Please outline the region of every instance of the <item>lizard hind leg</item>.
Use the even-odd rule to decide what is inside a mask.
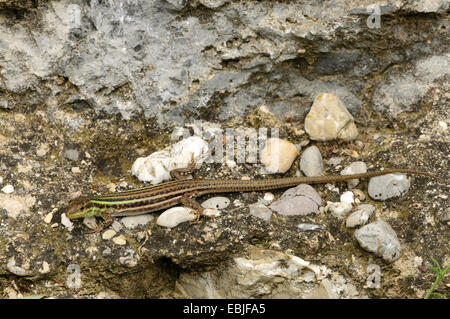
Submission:
[[[194,210],[195,217],[191,222],[191,224],[194,224],[199,222],[202,215],[203,217],[205,208],[202,207],[194,198],[187,196],[183,196],[181,199],[181,203],[185,206]]]

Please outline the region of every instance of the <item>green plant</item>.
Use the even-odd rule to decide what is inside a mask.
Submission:
[[[424,298],[424,299],[428,299],[429,297],[433,295],[446,300],[446,296],[440,293],[436,292],[434,292],[435,289],[439,283],[450,269],[450,265],[449,265],[443,269],[441,267],[437,261],[432,257],[430,257],[435,266],[427,266],[428,269],[433,271],[436,275],[436,280],[428,291]]]

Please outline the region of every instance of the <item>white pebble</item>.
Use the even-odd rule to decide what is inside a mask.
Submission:
[[[6,194],[10,194],[14,192],[14,188],[13,185],[9,184],[7,185],[2,188],[2,192]]]
[[[118,236],[113,238],[112,240],[115,244],[120,245],[125,245],[126,243],[126,239],[124,235],[120,235]]]
[[[328,202],[327,206],[325,207],[325,211],[330,213],[335,217],[339,219],[343,219],[352,209],[352,205],[351,203],[333,202]]]
[[[345,191],[340,197],[340,201],[343,203],[348,203],[353,204],[354,202],[354,196],[353,192],[349,191]]]
[[[129,229],[133,229],[140,225],[145,225],[152,221],[154,218],[154,216],[150,214],[145,214],[141,215],[124,217],[121,220],[122,224],[127,228]]]
[[[17,266],[13,256],[13,258],[9,260],[6,266],[7,269],[12,273],[18,276],[29,276],[31,272],[29,270],[22,268],[24,267]]]
[[[113,229],[109,229],[104,232],[103,231],[102,237],[104,240],[108,240],[112,238],[116,235],[116,233]]]
[[[72,230],[74,226],[70,219],[68,218],[67,218],[66,214],[62,214],[61,217],[61,224],[64,226],[70,231]]]
[[[0,176],[0,184],[3,183],[3,177]]]
[[[47,214],[44,219],[44,222],[48,224],[50,223],[53,217],[53,212],[51,212]]]
[[[96,218],[94,217],[85,217],[83,220],[83,224],[90,229],[95,229],[97,225]]]
[[[226,160],[226,162],[225,162],[228,167],[232,169],[236,167],[237,163],[233,160]]]
[[[132,166],[131,171],[139,180],[150,182],[154,185],[170,179],[170,171],[179,168],[186,168],[189,164],[193,155],[196,166],[201,165],[208,155],[209,151],[208,145],[204,140],[197,136],[191,136],[191,137],[184,139],[177,143],[167,147],[163,150],[153,153],[147,157],[137,159]]]
[[[77,174],[81,173],[81,171],[79,167],[72,167],[71,169],[72,173]]]
[[[269,173],[285,173],[291,166],[298,154],[298,151],[295,145],[288,141],[282,139],[276,138],[270,138],[266,140],[266,144],[260,155],[261,157],[261,162],[264,166],[266,171]]]
[[[201,206],[205,208],[218,209],[223,209],[229,206],[230,204],[230,200],[226,197],[219,196],[215,196],[215,197],[210,198],[202,202]]]
[[[184,207],[173,207],[163,212],[157,219],[156,223],[160,226],[170,228],[176,227],[181,223],[194,220],[195,216],[192,209]]]
[[[44,274],[46,274],[50,272],[50,265],[45,261],[43,261],[42,264],[42,268],[38,269],[39,273]]]
[[[221,216],[221,211],[217,209],[213,208],[207,208],[203,211],[203,215],[209,217],[217,217]]]
[[[268,203],[271,203],[274,199],[275,197],[273,193],[267,192],[264,195],[263,199]]]

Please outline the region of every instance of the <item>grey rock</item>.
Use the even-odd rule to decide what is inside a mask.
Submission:
[[[170,7],[176,10],[181,10],[185,7],[188,2],[188,0],[164,0],[171,5]]]
[[[371,198],[377,200],[385,200],[389,198],[396,197],[400,196],[407,192],[410,186],[410,182],[405,174],[388,174],[385,175],[374,177],[370,179],[368,187],[368,193]]]
[[[229,0],[199,0],[200,3],[207,7],[211,9],[214,9],[219,7],[231,1]]]
[[[323,175],[322,170],[323,172],[323,160],[319,149],[315,146],[311,146],[304,150],[301,156],[300,163],[300,168],[306,176],[318,176]]]
[[[365,4],[334,0],[326,4],[309,2],[256,2],[251,4],[224,0],[200,0],[201,5],[184,0],[91,2],[89,6],[66,0],[56,2],[34,1],[6,1],[0,2],[0,7],[38,10],[38,15],[25,15],[14,23],[2,23],[0,27],[0,66],[3,70],[0,88],[7,94],[0,94],[0,108],[13,109],[22,105],[45,104],[49,95],[55,97],[56,105],[72,100],[74,109],[88,108],[109,114],[120,114],[126,119],[139,114],[156,120],[159,125],[187,120],[183,115],[214,104],[219,94],[221,99],[217,119],[221,120],[242,114],[267,100],[268,92],[278,92],[270,111],[278,115],[292,114],[299,118],[304,117],[307,108],[297,106],[310,102],[319,91],[337,94],[349,110],[356,110],[361,106],[360,91],[366,81],[363,77],[372,72],[380,72],[389,64],[400,64],[428,55],[430,75],[422,76],[420,62],[417,66],[418,75],[412,74],[403,81],[395,74],[377,88],[375,108],[383,110],[397,104],[397,97],[407,99],[398,105],[407,107],[427,90],[435,79],[446,73],[445,56],[438,49],[445,40],[438,32],[423,33],[430,43],[423,44],[413,35],[405,34],[403,47],[373,56],[364,49],[372,39],[361,40],[361,45],[342,49],[366,32],[350,13],[368,14]],[[449,4],[445,0],[422,3],[403,0],[380,8],[382,13],[397,14],[429,12],[444,13]],[[439,18],[434,17],[426,23],[429,30],[439,30]],[[60,94],[64,82],[56,79],[66,79],[76,89]],[[299,54],[299,40],[313,43],[314,51],[307,47]],[[291,60],[300,63],[298,70],[283,63]],[[303,71],[302,65],[313,67],[310,74]],[[395,90],[398,83],[405,84],[403,90]],[[20,99],[7,97],[15,94],[22,94]],[[194,13],[183,12],[191,5]],[[215,14],[202,13],[206,7]],[[332,81],[325,77],[330,75],[337,77]],[[262,75],[261,80],[255,81],[255,75]],[[396,40],[389,39],[388,46]],[[9,21],[6,14],[2,21]],[[413,94],[416,88],[420,94]]]
[[[270,221],[271,220],[272,212],[268,207],[263,204],[257,203],[255,204],[249,205],[250,215],[251,215],[264,220],[266,221]]]
[[[352,163],[343,169],[340,173],[342,175],[346,175],[362,173],[366,173],[367,171],[367,165],[363,162],[361,161],[357,161]],[[358,185],[359,181],[358,179],[354,179],[347,182],[350,188],[354,188]]]
[[[298,215],[319,214],[319,208],[322,204],[322,200],[315,190],[310,185],[304,184],[299,185],[290,189],[283,193],[281,197],[270,205],[269,207],[273,210],[277,212],[282,215],[290,216],[294,215]]]
[[[448,57],[444,56],[434,56],[422,59],[416,62],[412,69],[399,74],[395,73],[390,74],[386,82],[381,84],[374,92],[374,106],[377,111],[382,111],[394,118],[405,111],[412,111],[416,104],[433,88],[440,86],[435,80],[450,74],[450,69]]]
[[[383,258],[386,262],[390,263],[398,259],[400,256],[401,247],[395,232],[389,224],[381,220],[369,224],[355,231],[354,236],[362,248],[373,253],[377,256]]]
[[[326,227],[322,225],[314,224],[305,223],[301,223],[297,225],[297,226],[300,231],[312,231],[320,229],[325,229]]]
[[[73,149],[69,149],[65,151],[64,156],[66,158],[72,161],[77,161],[79,157],[79,152],[77,150]]]

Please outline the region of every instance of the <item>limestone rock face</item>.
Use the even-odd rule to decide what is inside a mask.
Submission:
[[[353,117],[336,94],[328,93],[322,93],[316,97],[310,111],[305,118],[305,129],[311,139],[316,140],[325,141],[337,139],[352,140],[357,137],[358,133]]]

